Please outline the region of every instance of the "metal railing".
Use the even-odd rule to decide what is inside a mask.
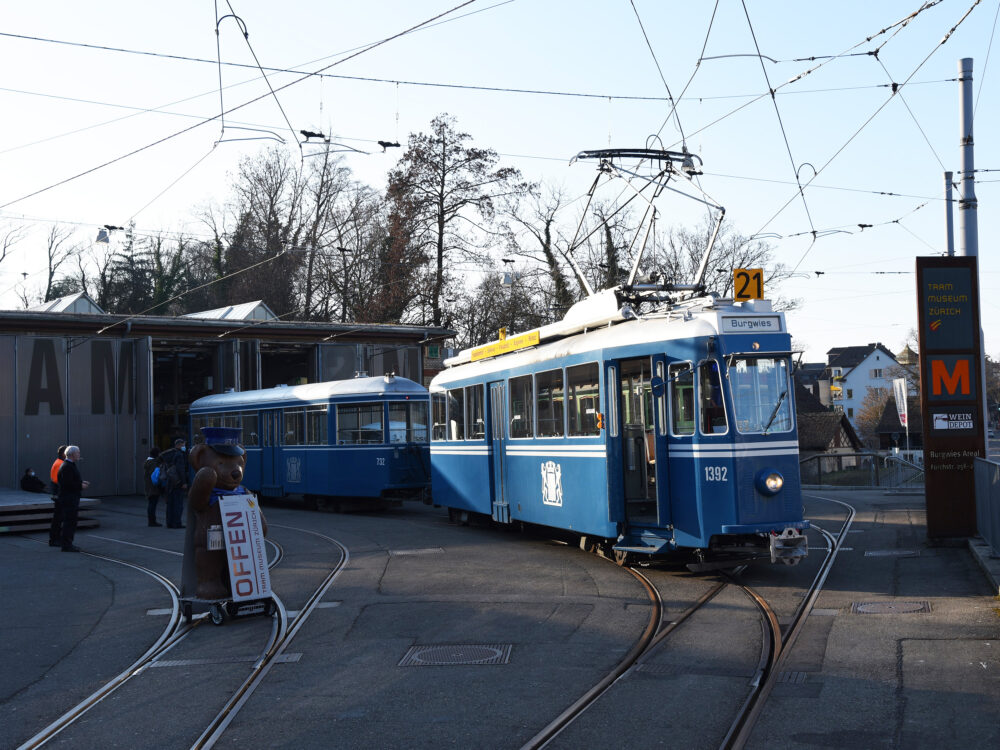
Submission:
[[[974,461],[975,496],[978,533],[991,548],[993,556],[1000,556],[1000,463],[977,457]]]
[[[924,490],[924,467],[892,454],[886,455],[874,453],[844,453],[839,454],[819,454],[800,460],[800,477],[803,485],[810,485],[865,489],[876,488],[899,490]]]

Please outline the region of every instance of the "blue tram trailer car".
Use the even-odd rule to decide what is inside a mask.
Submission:
[[[464,519],[466,513],[486,514],[499,523],[523,522],[576,531],[624,561],[627,556],[658,555],[681,549],[693,550],[702,562],[762,557],[793,564],[806,554],[796,428],[791,380],[791,342],[783,316],[763,300],[735,303],[707,296],[667,305],[640,317],[608,289],[576,304],[561,322],[457,355],[431,383],[432,417],[431,458],[434,501]]]
[[[239,426],[247,456],[244,486],[266,497],[280,497],[290,494],[301,495],[311,504],[322,498],[332,499],[336,507],[343,500],[372,499],[393,500],[415,498],[429,500],[430,476],[428,422],[429,393],[423,386],[405,378],[388,375],[211,395],[194,401],[190,408],[192,430],[195,437],[204,426]]]

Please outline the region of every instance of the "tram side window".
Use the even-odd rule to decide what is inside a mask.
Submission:
[[[245,447],[255,447],[259,446],[258,423],[258,416],[257,412],[241,412],[240,419],[242,430],[242,445]]]
[[[671,424],[672,434],[677,435],[690,435],[694,433],[695,422],[694,395],[694,378],[692,365],[688,363],[679,363],[669,365]]]
[[[200,430],[202,427],[217,426],[213,421],[219,415],[197,415],[191,417],[191,424],[192,434],[197,442],[201,434]]]
[[[361,403],[357,404],[337,404],[337,444],[378,444],[384,442],[383,408],[381,403]]]
[[[596,362],[566,368],[566,380],[569,436],[596,436],[600,434],[598,418],[600,401],[599,386],[599,370]]]
[[[467,439],[485,439],[485,416],[484,387],[480,385],[472,386],[466,388],[466,398],[468,419],[467,426]]]
[[[562,437],[564,433],[564,399],[563,374],[561,369],[546,372],[538,373],[535,380],[537,396],[537,437]]]
[[[216,414],[206,414],[193,416],[191,420],[192,430],[195,440],[200,442],[201,436],[200,429],[203,427],[240,427],[240,413],[218,413]]]
[[[389,434],[391,443],[416,442],[427,443],[427,404],[422,402],[404,402],[389,402]]]
[[[314,406],[305,408],[305,443],[309,445],[326,445],[328,442],[327,424],[328,414],[328,407],[325,405],[321,406]]]
[[[533,396],[532,377],[528,375],[510,379],[509,383],[510,403],[510,425],[509,430],[511,438],[529,438],[533,436]]]
[[[432,440],[437,441],[442,441],[447,440],[446,419],[446,394],[443,392],[436,392],[431,394],[432,420]]]
[[[699,385],[700,429],[703,434],[713,434],[726,433],[728,428],[718,362],[711,360],[700,364],[699,369]]]
[[[465,440],[465,392],[463,388],[453,389],[448,391],[448,425],[449,423],[448,436],[449,440]]]
[[[282,444],[288,446],[305,444],[305,408],[296,408],[284,410],[284,430]]]

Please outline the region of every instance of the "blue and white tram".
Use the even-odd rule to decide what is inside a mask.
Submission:
[[[693,550],[703,562],[760,556],[792,563],[806,555],[796,430],[790,374],[792,353],[783,315],[759,300],[735,304],[708,296],[691,299],[639,316],[607,289],[575,305],[563,321],[502,342],[460,352],[431,383],[432,419],[431,461],[435,503],[451,508],[452,514],[481,513],[503,524],[518,521],[575,531],[612,550],[621,562],[629,555],[658,555],[681,549]]]
[[[345,499],[376,499],[390,500],[429,496],[428,392],[423,386],[405,378],[389,375],[212,395],[196,400],[190,407],[192,431],[196,437],[203,426],[239,426],[247,456],[244,486],[266,497],[281,497],[288,494],[303,495],[308,502],[330,497],[336,504]]]

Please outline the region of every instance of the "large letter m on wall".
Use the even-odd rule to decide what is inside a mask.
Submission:
[[[963,394],[968,396],[971,392],[970,363],[968,359],[956,358],[953,369],[949,372],[947,365],[944,361],[937,359],[932,359],[930,363],[931,367],[931,392],[934,396]]]

